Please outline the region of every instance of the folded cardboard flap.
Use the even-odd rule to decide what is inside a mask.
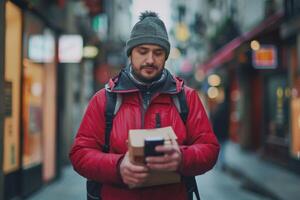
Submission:
[[[177,137],[172,128],[173,127],[169,127],[150,129],[138,129],[130,130],[129,133],[129,156],[132,163],[143,165],[145,164],[144,159],[144,142],[145,138],[154,137],[163,137],[164,139],[164,143],[165,145],[170,144],[177,139]],[[179,174],[175,172],[157,171],[152,171],[150,176],[146,182],[144,184],[136,186],[134,187],[143,187],[157,185],[176,183],[180,182],[180,176]]]

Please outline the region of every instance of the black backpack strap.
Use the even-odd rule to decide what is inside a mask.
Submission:
[[[192,183],[192,187],[193,191],[192,189],[193,193],[191,194],[195,193],[196,199],[199,200],[200,200],[200,196],[199,191],[197,185],[196,179],[194,175],[193,177],[190,177]]]
[[[181,91],[175,95],[172,96],[174,104],[176,106],[181,118],[184,123],[185,124],[186,124],[189,111],[189,109],[187,103],[185,92],[183,87]],[[190,177],[184,177],[185,181],[185,186],[186,184],[188,194],[188,198],[189,200],[193,200],[193,193],[195,193],[196,199],[199,200],[200,200],[200,196],[196,180],[194,176]]]
[[[102,148],[102,152],[108,153],[110,149],[110,135],[113,123],[113,120],[122,103],[122,97],[120,94],[109,92],[105,90],[106,99],[105,120],[105,142]],[[102,184],[93,180],[87,180],[86,184],[87,194],[87,200],[101,200],[101,198],[99,195],[99,191],[102,185]]]
[[[117,97],[116,93],[109,92],[106,90],[105,89],[106,98],[106,102],[105,119],[105,143],[104,143],[102,151],[106,153],[108,153],[110,148],[110,134],[112,127],[114,115],[115,106],[116,106]]]
[[[172,96],[173,103],[174,103],[179,113],[181,118],[185,125],[186,123],[189,111],[187,104],[184,88],[180,91],[180,92]]]
[[[106,153],[108,153],[110,148],[110,135],[113,123],[113,120],[120,107],[122,102],[122,98],[121,94],[114,93],[106,91],[106,101],[105,120],[105,143],[104,143],[102,151]]]
[[[101,200],[101,197],[99,197],[99,191],[101,187],[101,184],[100,183],[93,180],[87,180],[86,183],[87,196],[87,200]]]
[[[178,98],[179,103],[180,107],[180,111],[179,111],[181,118],[185,125],[186,123],[189,111],[187,104],[184,88],[182,88],[182,90],[176,95]]]
[[[195,176],[188,176],[183,177],[183,180],[187,189],[188,196],[188,200],[193,200],[193,195],[195,192],[196,199],[199,200],[200,200],[200,195],[198,189],[196,180]]]
[[[194,191],[194,192],[196,196],[196,198],[197,200],[201,200],[200,197],[199,191],[197,185],[196,179],[197,178],[193,177],[194,184],[196,187]]]

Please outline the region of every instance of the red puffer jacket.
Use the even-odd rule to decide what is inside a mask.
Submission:
[[[184,86],[189,110],[186,126],[182,121],[176,107],[173,103],[170,92],[164,92],[154,95],[149,106],[145,112],[141,104],[141,95],[137,89],[129,88],[121,88],[115,83],[119,80],[111,80],[109,85],[112,92],[119,92],[123,93],[123,97],[122,104],[117,114],[114,118],[110,141],[110,153],[106,153],[100,152],[104,143],[104,134],[105,126],[104,119],[106,101],[104,88],[94,95],[89,104],[79,129],[73,146],[70,153],[70,158],[74,168],[77,172],[86,178],[96,180],[103,183],[101,194],[103,200],[147,200],[153,199],[158,200],[175,199],[182,200],[187,199],[186,189],[183,183],[137,189],[129,189],[123,184],[118,171],[119,162],[127,150],[127,144],[128,132],[130,129],[155,128],[155,117],[158,112],[161,117],[161,127],[172,126],[177,136],[183,158],[182,167],[180,173],[185,176],[192,176],[205,173],[213,167],[217,159],[219,150],[219,145],[210,125],[210,123],[196,91],[188,87]],[[179,92],[183,86],[182,80],[173,78],[175,92]]]

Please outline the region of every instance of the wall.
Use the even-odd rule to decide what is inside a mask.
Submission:
[[[7,174],[18,169],[20,165],[19,162],[20,154],[19,156],[20,148],[20,136],[19,131],[20,123],[20,95],[21,87],[20,89],[21,65],[21,52],[22,36],[21,29],[22,25],[21,16],[21,10],[15,5],[10,2],[7,2],[6,7],[6,21],[7,25],[5,35],[6,33],[5,48],[5,83],[11,85],[10,89],[7,90],[11,90],[11,105],[5,105],[7,110],[11,110],[10,113],[5,113],[4,124],[4,166],[4,172]],[[11,108],[7,107],[11,106]]]
[[[65,64],[58,67],[63,67],[65,71],[63,83],[62,83],[61,87],[63,87],[64,95],[63,103],[64,105],[62,115],[62,121],[60,133],[61,133],[61,150],[60,154],[62,163],[64,165],[69,163],[69,159],[68,154],[70,150],[72,144],[78,127],[79,127],[80,120],[82,115],[80,105],[78,104],[80,96],[79,90],[81,83],[80,68],[79,64]]]
[[[3,133],[4,131],[3,122],[4,121],[0,120],[0,199],[4,199],[4,195],[3,172],[2,168],[3,164]],[[4,28],[0,28],[0,93],[3,94],[4,71]],[[2,24],[2,27],[5,27],[5,1],[0,1],[0,24]],[[0,101],[0,119],[2,119],[4,118],[3,114],[4,112],[3,97],[1,94]]]

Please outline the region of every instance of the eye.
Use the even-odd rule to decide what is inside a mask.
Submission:
[[[145,49],[139,49],[138,52],[139,54],[143,55],[147,54],[148,51]]]
[[[160,57],[158,56],[163,56],[164,55],[164,51],[162,50],[156,50],[158,51],[154,51],[154,55]]]

